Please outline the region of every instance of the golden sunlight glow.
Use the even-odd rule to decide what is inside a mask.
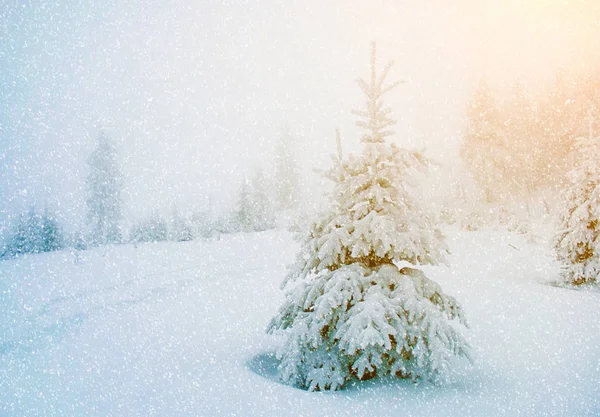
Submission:
[[[463,14],[459,18],[466,44],[470,45],[474,66],[494,80],[516,76],[536,79],[556,72],[560,68],[565,68],[571,71],[586,71],[598,65],[600,53],[597,42],[600,38],[600,2],[595,0],[478,0],[458,2],[456,12]]]

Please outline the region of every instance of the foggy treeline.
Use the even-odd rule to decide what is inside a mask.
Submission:
[[[0,242],[0,259],[8,259],[22,254],[47,252],[68,248],[79,250],[109,244],[134,243],[166,241],[188,241],[198,238],[209,238],[225,233],[265,231],[276,227],[278,219],[285,219],[297,208],[301,194],[299,172],[295,154],[295,138],[287,133],[281,133],[268,167],[272,175],[267,175],[262,166],[257,166],[250,175],[244,178],[237,191],[237,202],[229,211],[218,213],[212,209],[211,196],[208,196],[209,205],[205,210],[184,214],[179,209],[176,202],[163,202],[168,207],[172,207],[169,214],[156,209],[148,210],[143,218],[133,222],[129,228],[123,227],[123,186],[124,180],[118,156],[120,151],[115,142],[105,131],[101,130],[97,135],[95,148],[87,159],[88,171],[86,179],[86,201],[87,217],[85,229],[67,233],[65,225],[60,225],[51,209],[45,208],[43,214],[38,214],[35,207],[31,207],[28,212],[12,218]]]
[[[566,175],[576,163],[573,151],[578,137],[595,135],[600,117],[600,73],[576,74],[559,72],[551,83],[536,92],[518,80],[507,88],[491,87],[484,78],[478,84],[463,111],[466,122],[461,141],[459,165],[464,166],[469,175],[452,178],[455,190],[450,198],[460,202],[451,215],[441,215],[441,220],[452,223],[459,220],[462,226],[471,229],[481,227],[490,222],[515,223],[510,213],[511,207],[537,198],[548,215],[554,203],[543,196],[564,186]],[[150,242],[155,241],[188,241],[197,238],[209,238],[224,233],[264,231],[282,224],[281,218],[292,214],[297,215],[302,192],[300,171],[295,149],[297,139],[286,133],[280,134],[266,166],[257,166],[246,175],[236,189],[236,203],[226,212],[214,212],[210,195],[205,197],[208,203],[204,211],[182,212],[176,202],[162,202],[163,210],[148,209],[142,218],[129,222],[130,227],[123,227],[123,175],[118,156],[121,151],[103,130],[97,135],[95,148],[87,159],[86,196],[87,221],[84,229],[66,232],[68,228],[58,222],[51,209],[47,208],[39,215],[33,206],[26,212],[12,218],[5,230],[0,253],[1,258],[9,258],[25,253],[45,252],[69,247],[79,249],[107,244]],[[500,208],[500,212],[490,215],[489,207]],[[441,202],[440,213],[448,211]],[[512,226],[523,231],[522,226]]]
[[[466,109],[467,125],[461,148],[461,156],[484,195],[485,202],[500,202],[531,196],[549,187],[554,188],[564,183],[565,175],[574,165],[572,153],[576,138],[600,133],[600,73],[575,75],[560,72],[551,83],[540,92],[533,93],[520,82],[516,82],[505,91],[491,88],[484,80],[480,82]]]

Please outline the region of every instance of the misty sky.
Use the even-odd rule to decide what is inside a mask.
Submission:
[[[169,211],[175,202],[183,212],[205,208],[210,195],[219,211],[231,207],[240,181],[258,165],[270,170],[269,159],[278,136],[287,129],[298,139],[299,162],[306,174],[327,162],[335,147],[334,130],[340,126],[346,150],[356,149],[359,134],[350,111],[364,103],[354,79],[367,75],[370,40],[377,40],[381,65],[391,58],[397,63],[391,77],[407,81],[392,93],[389,100],[398,121],[396,142],[402,146],[425,148],[429,154],[449,164],[455,163],[463,120],[463,107],[475,83],[484,75],[501,90],[518,76],[533,85],[551,76],[557,68],[585,68],[597,62],[600,8],[594,1],[531,0],[383,1],[169,1],[165,0],[43,1],[0,0],[0,224],[12,213],[46,205],[57,211],[60,219],[72,226],[82,223],[85,214],[84,189],[87,156],[101,127],[117,140],[126,178],[125,213],[128,219],[138,218],[153,209]]]

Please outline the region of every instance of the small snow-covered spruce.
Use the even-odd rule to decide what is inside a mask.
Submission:
[[[575,168],[569,173],[568,177],[570,184],[565,194],[564,207],[561,214],[559,228],[555,241],[556,258],[562,263],[562,269],[561,280],[563,284],[572,285],[579,285],[597,283],[600,275],[600,167],[597,159],[600,151],[600,138],[594,138],[591,132],[589,136],[577,139],[574,149],[575,157],[578,161]]]
[[[336,390],[352,379],[362,380],[389,374],[405,378],[436,380],[443,379],[453,359],[462,356],[471,358],[470,348],[462,333],[466,324],[460,305],[418,269],[402,265],[436,264],[442,261],[446,248],[441,234],[432,224],[420,202],[411,197],[410,186],[407,181],[411,170],[421,167],[424,161],[419,155],[385,143],[385,137],[391,134],[388,128],[394,123],[380,98],[392,88],[383,86],[390,64],[379,78],[375,72],[375,48],[373,44],[370,84],[358,81],[367,98],[367,111],[359,114],[368,133],[362,138],[364,149],[362,154],[344,161],[337,157],[328,176],[335,183],[332,208],[313,223],[302,244],[302,248],[282,286],[289,288],[284,304],[269,325],[267,331],[284,335],[284,343],[278,354],[281,361],[278,369],[283,382],[313,390]]]

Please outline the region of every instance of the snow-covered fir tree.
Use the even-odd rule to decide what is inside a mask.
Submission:
[[[115,146],[112,140],[108,138],[105,132],[101,130],[97,142],[96,147],[88,159],[89,172],[86,183],[87,191],[88,221],[91,227],[91,243],[95,244],[118,243],[122,240],[119,223],[121,218],[122,201],[121,197],[122,185],[122,179]]]
[[[460,305],[418,269],[419,264],[436,264],[443,261],[446,250],[442,235],[431,222],[421,201],[412,198],[408,177],[412,169],[417,169],[424,163],[418,154],[409,152],[385,141],[394,122],[391,118],[391,110],[383,104],[382,97],[396,85],[384,86],[391,62],[378,78],[375,69],[375,48],[373,44],[370,83],[360,80],[359,84],[367,98],[367,111],[356,112],[361,118],[358,123],[366,132],[362,139],[364,146],[362,154],[343,161],[336,159],[328,177],[334,181],[333,206],[315,221],[302,242],[302,248],[282,285],[288,290],[284,304],[269,325],[267,331],[283,335],[284,343],[278,355],[281,360],[279,370],[282,381],[312,390],[336,390],[351,380],[387,375],[434,380],[444,377],[453,358],[462,356],[470,358],[470,348],[463,335],[464,316]]]
[[[573,158],[575,167],[568,175],[569,184],[564,197],[564,204],[560,218],[558,233],[555,240],[556,257],[562,265],[561,281],[566,284],[579,285],[590,283],[597,283],[600,273],[600,165],[598,160],[600,153],[600,138],[594,137],[591,129],[588,137],[577,138]]]

